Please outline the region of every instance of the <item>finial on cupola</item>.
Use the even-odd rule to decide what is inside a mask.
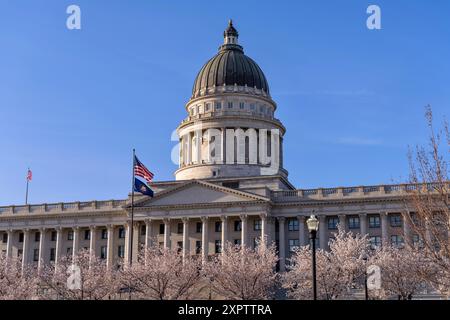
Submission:
[[[232,19],[229,19],[228,26],[227,28],[224,32],[224,44],[238,44],[238,42],[237,40],[239,35],[236,29],[234,28]]]

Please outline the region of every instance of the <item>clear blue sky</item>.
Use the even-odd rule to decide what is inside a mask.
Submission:
[[[169,158],[174,145],[169,136],[185,115],[184,105],[190,96],[194,77],[205,61],[216,53],[229,17],[233,18],[246,53],[258,62],[268,78],[273,98],[278,104],[277,116],[287,128],[284,147],[285,163],[291,182],[299,188],[328,187],[346,185],[367,185],[397,182],[408,179],[407,146],[425,142],[426,136],[423,107],[431,103],[438,118],[450,112],[450,2],[445,0],[349,1],[211,1],[13,0],[0,0],[0,205],[24,203],[26,169],[31,166],[34,176],[30,188],[31,203],[123,198],[129,193],[131,178],[131,151],[134,146],[140,158],[156,175],[156,180],[171,180],[176,167]],[[366,27],[366,9],[369,4],[378,4],[382,11],[382,31],[369,31]],[[66,30],[66,7],[71,4],[80,5],[82,12],[82,31]]]

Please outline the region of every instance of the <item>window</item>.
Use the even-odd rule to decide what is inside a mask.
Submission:
[[[222,230],[222,222],[220,221],[216,221],[215,224],[215,232],[221,232]]]
[[[215,253],[218,254],[222,252],[222,245],[221,240],[215,240]]]
[[[107,258],[107,247],[105,246],[101,246],[100,251],[100,258],[104,260],[105,259]]]
[[[74,238],[74,234],[73,230],[69,230],[68,233],[68,235],[67,240],[68,240],[72,241]]]
[[[349,229],[359,229],[360,227],[360,222],[359,217],[355,216],[352,216],[348,218],[348,225]]]
[[[339,219],[336,217],[329,217],[328,220],[328,229],[331,230],[336,230],[337,228],[338,222],[339,224]]]
[[[216,102],[215,104],[215,108],[216,110],[220,110],[222,106],[221,107],[221,102]]]
[[[39,249],[34,249],[33,252],[33,261],[39,261]]]
[[[50,251],[50,261],[55,261],[55,248],[51,248]]]
[[[16,256],[21,257],[23,254],[23,250],[22,249],[18,249],[18,255]]]
[[[209,112],[211,107],[211,104],[210,103],[206,103],[205,108],[205,112]]]
[[[246,108],[245,107],[245,106],[244,102],[240,102],[239,104],[239,108],[242,109]]]
[[[262,223],[261,219],[257,219],[255,220],[254,221],[254,231],[261,231],[262,227]]]
[[[202,245],[201,241],[198,241],[197,239],[196,244],[196,248],[195,246],[196,250],[196,254],[201,254],[202,249]]]
[[[237,181],[233,181],[231,182],[223,182],[222,185],[223,186],[227,188],[235,189],[239,189],[239,182]]]
[[[107,239],[108,235],[107,229],[102,229],[101,232],[101,239]]]
[[[120,258],[124,258],[124,247],[123,245],[119,245],[118,248],[118,257]]]
[[[90,236],[91,236],[90,230],[85,230],[84,233],[84,240],[90,240]]]
[[[240,220],[235,220],[234,223],[234,231],[241,231],[242,229],[242,224]]]
[[[390,215],[390,223],[391,227],[401,227],[402,225],[402,219],[400,215],[398,214],[393,214],[395,215]]]
[[[299,247],[299,239],[290,239],[288,240],[289,252],[294,252],[295,249]]]
[[[57,240],[57,232],[56,231],[52,231],[51,234],[51,241],[53,241],[53,242]]]
[[[141,236],[145,236],[146,234],[146,225],[142,225],[140,229],[141,231]]]
[[[183,232],[183,223],[178,223],[177,226],[177,232],[178,234],[182,234]]]
[[[420,236],[416,234],[415,233],[412,237],[413,244],[419,248],[423,248],[424,246],[424,244]]]
[[[379,228],[380,226],[380,218],[377,214],[376,216],[372,215],[373,216],[369,216],[369,227],[372,228]]]
[[[299,231],[299,223],[298,219],[294,218],[289,218],[288,221],[288,231]]]
[[[183,243],[182,241],[178,241],[177,244],[177,252],[179,253],[181,252],[183,247]]]
[[[391,245],[398,248],[403,247],[404,243],[404,240],[402,236],[398,235],[392,235],[391,238]]]
[[[2,241],[3,243],[7,243],[8,239],[8,234],[7,233],[3,233],[3,237]]]
[[[202,231],[202,222],[197,222],[196,225],[196,231],[197,233],[201,233]]]
[[[125,238],[125,228],[121,227],[120,227],[118,231],[119,235],[118,233],[119,239],[121,239]]]
[[[35,242],[39,242],[40,240],[40,232],[35,232]]]
[[[372,249],[373,249],[377,248],[381,246],[381,237],[379,236],[373,236],[371,237],[370,237],[369,241]]]
[[[257,248],[258,244],[258,238],[253,238],[253,248]]]
[[[251,110],[255,110],[255,104],[250,104],[250,108]]]
[[[239,245],[240,247],[241,243],[241,239],[234,239],[234,245]]]
[[[229,109],[233,108],[233,102],[228,102],[228,107]]]
[[[160,224],[159,227],[159,234],[164,234],[165,226],[164,224]]]
[[[19,243],[22,243],[24,240],[24,233],[19,233]]]
[[[72,251],[73,253],[72,248],[73,247],[68,247],[66,251],[67,255],[72,255]]]

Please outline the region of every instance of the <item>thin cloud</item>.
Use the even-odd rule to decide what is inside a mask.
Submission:
[[[376,146],[381,145],[383,144],[382,140],[378,139],[359,138],[357,137],[345,137],[337,139],[337,143],[340,144],[344,145],[363,146]]]

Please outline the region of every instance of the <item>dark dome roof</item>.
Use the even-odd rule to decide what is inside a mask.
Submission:
[[[203,89],[228,85],[247,86],[251,88],[256,88],[264,91],[269,95],[269,88],[267,80],[263,72],[256,62],[244,54],[243,49],[237,42],[238,34],[236,30],[233,26],[231,20],[228,27],[224,33],[225,43],[219,48],[219,52],[202,67],[196,78],[193,89],[193,95]]]

